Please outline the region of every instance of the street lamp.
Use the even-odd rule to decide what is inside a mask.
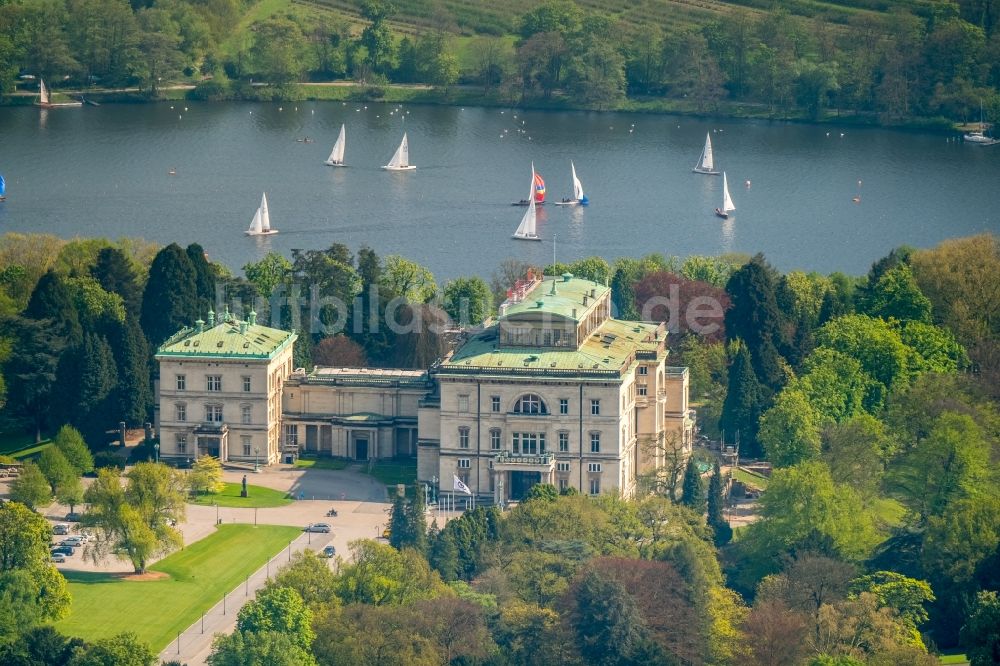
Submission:
[[[255,464],[254,471],[255,473],[259,472],[259,447],[255,446],[254,448],[255,458]]]
[[[437,476],[433,475],[431,480],[432,488],[432,501],[437,502],[437,496],[438,484],[439,480]]]
[[[154,458],[155,462],[158,462],[159,460],[158,456],[160,447],[160,443],[157,441],[153,443],[154,453]]]

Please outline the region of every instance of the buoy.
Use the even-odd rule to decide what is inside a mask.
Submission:
[[[751,186],[751,182],[750,179],[747,179],[745,182],[745,186],[748,190]]]

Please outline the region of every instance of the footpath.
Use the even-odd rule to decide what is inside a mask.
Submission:
[[[159,655],[161,663],[174,661],[191,666],[204,666],[210,653],[215,634],[228,634],[234,630],[239,610],[249,601],[255,597],[256,593],[275,572],[289,561],[293,553],[308,549],[320,551],[332,540],[333,534],[313,533],[303,533],[238,586],[227,594],[197,621],[173,640]]]

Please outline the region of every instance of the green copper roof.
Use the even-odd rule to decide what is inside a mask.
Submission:
[[[293,343],[297,338],[296,333],[230,319],[198,333],[198,327],[186,327],[170,338],[158,349],[156,357],[216,357],[265,359],[273,357],[276,353]]]
[[[645,352],[652,357],[664,350],[666,333],[658,323],[634,322],[608,319],[577,349],[565,349],[518,347],[498,347],[496,325],[470,339],[439,366],[438,374],[460,373],[493,374],[558,374],[619,376],[629,370],[637,353]]]
[[[574,277],[568,273],[558,277],[547,276],[526,294],[520,302],[509,305],[502,318],[507,319],[531,313],[545,313],[560,316],[578,321],[582,320],[595,304],[606,292],[610,291],[609,287],[593,281]],[[583,304],[584,296],[587,296],[587,305]],[[595,296],[590,296],[592,290]]]

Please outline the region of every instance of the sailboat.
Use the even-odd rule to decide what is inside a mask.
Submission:
[[[389,163],[381,169],[393,171],[403,171],[416,169],[416,167],[409,164],[408,141],[405,131],[402,140],[400,144]]]
[[[529,198],[520,200],[511,204],[515,206],[528,206],[530,202],[539,205],[544,205],[546,189],[545,183],[540,173],[534,172],[532,164],[533,176],[533,181],[532,190],[529,194]]]
[[[2,175],[0,175],[0,201],[4,201],[6,198],[6,186],[5,181]]]
[[[585,206],[589,204],[589,200],[584,192],[582,184],[577,176],[573,162],[571,160],[571,173],[573,185],[573,198],[565,198],[561,201],[553,203],[556,205],[581,205]]]
[[[82,107],[83,103],[79,101],[71,101],[55,103],[51,102],[51,96],[49,91],[43,80],[39,78],[39,98],[34,105],[44,108],[77,107]]]
[[[266,197],[266,193],[264,193],[259,207],[255,213],[249,228],[245,233],[252,236],[263,235],[269,235],[278,233],[278,230],[271,228]]]
[[[345,142],[345,125],[342,124],[339,135],[332,149],[330,156],[324,163],[329,166],[347,166],[344,164]]]
[[[1000,140],[996,139],[985,134],[985,124],[983,118],[982,102],[980,105],[980,126],[979,130],[974,130],[964,134],[962,139],[966,142],[978,145],[992,145],[996,143],[1000,143]]]
[[[537,235],[536,228],[536,205],[535,201],[536,187],[536,173],[532,162],[532,176],[528,200],[527,209],[518,227],[512,237],[519,240],[526,240],[539,241],[542,239]]]
[[[706,132],[706,141],[703,150],[699,159],[692,171],[698,173],[709,175],[718,175],[721,173],[714,170],[714,160],[710,134]]]
[[[725,172],[723,172],[723,204],[722,208],[715,208],[715,214],[724,219],[729,219],[729,213],[736,210],[728,189],[728,184]]]

